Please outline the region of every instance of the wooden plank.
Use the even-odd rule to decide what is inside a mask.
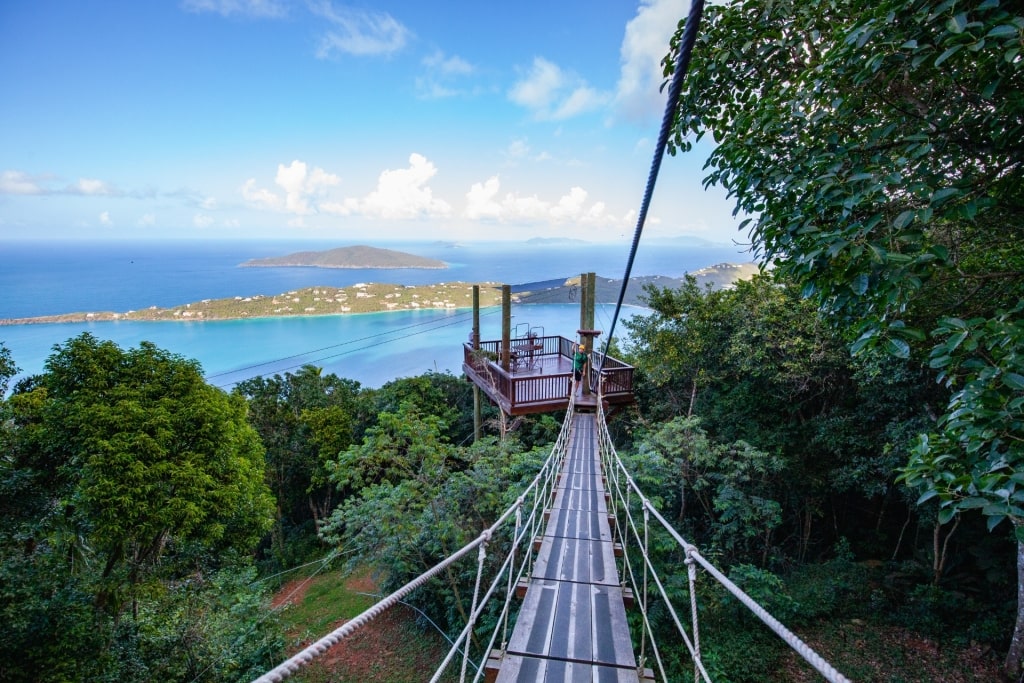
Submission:
[[[502,662],[502,669],[497,679],[498,683],[595,683],[638,683],[637,670],[575,662],[569,662],[524,656],[506,654]]]
[[[629,668],[636,668],[636,662],[629,636],[621,588],[617,585],[601,585],[571,581],[555,581],[536,579],[531,582],[506,653]],[[529,628],[519,628],[525,616],[528,620]]]
[[[533,570],[533,576],[538,579],[578,581],[596,584],[618,586],[619,581],[613,553],[610,549],[611,543],[599,541],[568,538],[552,538],[549,543],[543,543]]]
[[[633,652],[608,520],[608,511],[596,446],[594,415],[577,415],[574,421],[569,448],[561,471],[552,508],[547,511],[548,520],[516,624],[502,660],[498,681],[637,681],[636,660]]]

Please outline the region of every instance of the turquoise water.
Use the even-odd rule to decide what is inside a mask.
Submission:
[[[207,298],[277,294],[302,287],[351,285],[360,281],[415,285],[449,281],[528,283],[594,272],[603,277],[622,278],[630,244],[583,244],[477,243],[457,246],[434,242],[375,245],[439,259],[449,264],[447,270],[347,270],[312,268],[240,268],[239,264],[250,259],[339,246],[338,242],[128,242],[32,243],[0,243],[0,320],[74,312],[139,310],[151,306],[167,307]],[[53,347],[85,331],[126,348],[147,340],[166,350],[200,362],[211,383],[227,387],[243,378],[293,371],[307,362],[374,388],[396,377],[419,375],[427,370],[461,372],[461,345],[471,329],[471,311],[420,310],[359,315],[243,320],[218,322],[117,322],[0,326],[0,340],[11,352],[22,376],[40,372]],[[677,276],[717,263],[750,261],[741,247],[661,243],[641,246],[631,274]],[[543,327],[547,333],[574,338],[579,316],[577,305],[536,305],[514,307],[514,324]],[[483,339],[500,338],[500,316],[495,308],[482,315]],[[613,306],[597,311],[597,328],[609,330]],[[619,324],[615,335],[621,338],[625,329]]]
[[[166,350],[199,361],[210,383],[226,388],[247,377],[293,372],[306,363],[322,367],[325,372],[359,381],[363,386],[377,387],[397,377],[415,376],[431,370],[461,375],[462,343],[468,339],[472,326],[471,309],[403,311],[350,315],[198,322],[117,322],[0,326],[0,337],[25,375],[40,372],[53,346],[86,331],[127,349],[147,340]],[[513,306],[512,326],[541,327],[544,334],[574,338],[579,324],[578,305],[536,305]],[[489,308],[481,310],[481,333],[484,340],[500,338],[500,308]],[[601,306],[596,313],[598,328],[609,329],[614,306]],[[642,309],[626,308],[620,316],[616,336],[624,332],[621,321],[640,313]]]

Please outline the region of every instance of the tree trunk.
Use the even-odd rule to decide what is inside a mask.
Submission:
[[[1021,675],[1021,664],[1024,653],[1024,543],[1017,541],[1017,574],[1018,578],[1017,601],[1017,615],[1015,628],[1004,664],[1004,671],[1009,680],[1018,681]]]

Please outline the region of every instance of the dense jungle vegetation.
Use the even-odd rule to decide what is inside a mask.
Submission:
[[[1019,681],[1024,643],[1024,330],[1024,92],[1021,7],[1007,3],[908,0],[812,2],[739,0],[708,8],[675,122],[674,151],[692,154],[694,138],[714,137],[706,182],[728,189],[767,268],[764,275],[730,289],[647,290],[651,315],[632,321],[630,342],[614,353],[637,366],[637,405],[610,423],[620,454],[668,519],[786,624],[810,637],[853,680],[991,680],[996,670]],[[228,394],[205,383],[198,364],[147,344],[125,350],[86,334],[57,346],[42,373],[9,386],[17,361],[0,345],[0,620],[0,679],[15,681],[244,681],[280,662],[290,644],[267,600],[285,570],[328,555],[348,567],[375,568],[383,591],[414,577],[485,528],[536,470],[559,430],[559,414],[507,422],[489,410],[485,438],[473,443],[471,386],[458,377],[433,373],[370,389],[315,369],[243,382]],[[781,644],[713,587],[701,585],[703,650],[716,681],[797,680]],[[415,600],[442,629],[460,629],[474,576],[453,571]],[[929,640],[935,669],[907,671],[898,648],[872,650],[870,633]],[[667,546],[656,560],[681,578],[670,590],[686,591],[682,559]],[[678,681],[693,677],[682,648],[668,648]]]

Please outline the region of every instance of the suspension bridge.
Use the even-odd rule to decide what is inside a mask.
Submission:
[[[848,679],[724,575],[668,523],[627,472],[612,443],[598,381],[596,400],[579,409],[573,393],[557,440],[537,475],[509,508],[473,541],[374,605],[255,680],[260,683],[282,682],[453,565],[475,561],[475,584],[466,624],[429,680],[516,681],[604,681],[621,683],[670,680],[665,654],[681,642],[694,666],[694,680],[712,682],[701,656],[700,607],[697,600],[698,579],[718,582],[830,683],[846,683]],[[660,574],[652,560],[651,545],[653,537],[670,538],[684,554],[688,604],[675,605],[665,586],[672,577]],[[650,618],[653,609],[670,616],[671,632],[655,629]],[[497,614],[496,627],[481,633],[481,616]],[[640,626],[632,633],[626,611],[638,614]],[[487,572],[489,554],[499,554],[498,570]]]

